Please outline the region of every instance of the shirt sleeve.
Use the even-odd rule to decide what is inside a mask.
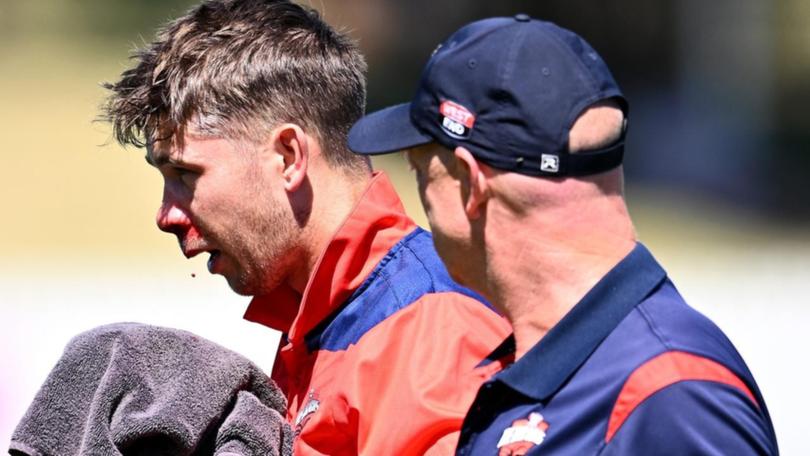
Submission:
[[[390,317],[367,334],[357,343],[371,348],[363,350],[365,359],[358,360],[357,385],[358,446],[359,454],[436,455],[453,455],[457,443],[459,429],[480,385],[489,377],[490,370],[476,368],[510,333],[509,325],[504,319],[479,301],[457,293],[449,292],[430,294]]]
[[[777,455],[778,451],[767,420],[758,406],[738,390],[730,386],[709,381],[683,381],[671,385],[647,398],[632,413],[599,454],[604,455],[654,454],[663,456],[670,455]]]

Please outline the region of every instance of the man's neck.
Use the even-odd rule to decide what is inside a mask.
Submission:
[[[490,265],[488,269],[489,297],[508,318],[513,327],[516,341],[516,360],[544,337],[585,295],[600,280],[635,247],[635,235],[629,218],[619,218],[610,226],[605,226],[604,221],[590,226],[566,227],[556,232],[543,232],[531,229],[542,224],[523,223],[516,227],[511,227],[509,235],[501,236],[487,236],[487,240],[496,240],[497,245],[490,245]],[[522,235],[518,232],[522,226],[527,231]]]
[[[371,180],[371,175],[348,176],[337,174],[332,170],[330,175],[320,179],[312,178],[312,209],[302,233],[302,264],[296,272],[292,274],[290,285],[299,293],[303,293],[310,278],[314,272],[321,255],[333,238],[335,234],[348,217],[361,198]]]

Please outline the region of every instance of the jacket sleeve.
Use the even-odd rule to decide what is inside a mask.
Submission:
[[[649,397],[633,411],[614,436],[603,448],[601,455],[651,454],[666,455],[701,454],[710,455],[774,455],[778,454],[775,440],[759,408],[737,390],[724,384],[705,381],[683,381],[669,386]]]
[[[394,314],[363,337],[358,343],[364,347],[359,353],[355,392],[358,421],[358,453],[366,455],[388,454],[407,455],[450,455],[454,453],[460,427],[480,385],[492,372],[489,368],[476,368],[511,332],[508,323],[491,309],[478,301],[458,293],[447,292],[424,295],[416,302]]]

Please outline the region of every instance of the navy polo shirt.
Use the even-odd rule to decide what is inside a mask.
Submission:
[[[640,244],[618,264],[534,347],[483,385],[463,423],[457,455],[522,455],[529,454],[598,455],[779,454],[773,427],[763,399],[752,376],[738,352],[717,326],[686,304],[664,272],[646,248]],[[514,340],[509,338],[488,358],[492,362],[508,362],[510,352],[514,359]]]

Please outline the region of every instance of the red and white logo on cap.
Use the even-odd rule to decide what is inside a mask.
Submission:
[[[452,101],[446,100],[441,103],[439,110],[442,129],[450,136],[457,139],[465,139],[469,137],[471,131],[475,121],[475,116],[467,109],[463,106]]]

